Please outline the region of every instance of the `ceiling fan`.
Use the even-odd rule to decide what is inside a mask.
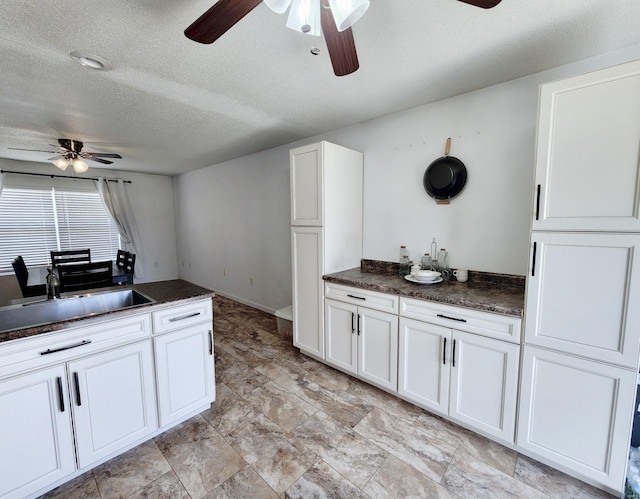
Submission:
[[[344,76],[355,72],[359,67],[356,49],[351,27],[369,7],[369,0],[292,0],[264,0],[264,1],[271,9],[278,13],[284,13],[292,2],[287,26],[305,33],[319,35],[318,17],[332,64],[336,76]],[[219,0],[184,31],[185,36],[194,41],[205,44],[209,44],[214,42],[262,2],[263,0]],[[477,7],[488,9],[496,6],[502,0],[457,0]]]
[[[88,165],[82,160],[85,159],[105,164],[112,164],[113,162],[102,158],[106,158],[123,159],[119,154],[111,153],[83,152],[83,142],[70,139],[59,138],[58,141],[59,146],[48,144],[54,148],[58,147],[61,150],[55,151],[49,151],[28,149],[16,148],[9,148],[7,149],[38,152],[59,153],[58,155],[47,159],[64,172],[70,164],[76,173],[80,173],[84,172],[88,169]]]

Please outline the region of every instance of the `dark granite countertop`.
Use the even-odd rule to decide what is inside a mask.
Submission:
[[[156,302],[99,314],[94,314],[90,316],[78,317],[68,320],[4,332],[0,332],[0,343],[12,340],[60,330],[77,324],[82,320],[88,324],[104,320],[107,316],[122,317],[135,314],[146,308],[159,308],[163,305],[176,302],[188,302],[209,297],[213,298],[215,294],[211,291],[183,280],[177,279],[139,284],[125,287],[118,286],[114,289],[125,289],[130,287],[152,298]]]
[[[520,276],[513,276],[469,271],[469,281],[461,283],[452,278],[448,281],[430,285],[416,284],[407,281],[402,277],[391,266],[391,271],[383,266],[375,265],[363,260],[363,266],[323,276],[324,281],[381,292],[478,310],[491,312],[521,317],[524,309],[525,278]]]

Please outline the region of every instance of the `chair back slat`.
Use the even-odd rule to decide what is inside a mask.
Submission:
[[[80,250],[50,251],[52,267],[57,267],[61,265],[84,263],[91,263],[90,249],[82,249]]]
[[[113,270],[111,261],[105,261],[101,262],[96,262],[81,264],[69,264],[58,267],[58,272],[60,280],[60,290],[64,292],[104,287],[112,285],[112,274]]]

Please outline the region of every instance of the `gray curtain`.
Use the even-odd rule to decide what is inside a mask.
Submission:
[[[105,207],[110,215],[112,222],[118,231],[125,250],[136,254],[135,277],[139,278],[143,277],[143,266],[140,253],[142,249],[134,214],[129,198],[126,191],[125,184],[121,179],[114,182],[101,177],[94,182]]]

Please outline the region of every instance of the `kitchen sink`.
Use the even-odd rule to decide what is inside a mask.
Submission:
[[[89,292],[82,294],[72,294],[64,295],[60,299],[31,301],[15,305],[0,307],[0,332],[31,327],[125,309],[145,304],[156,303],[152,298],[132,289]]]

